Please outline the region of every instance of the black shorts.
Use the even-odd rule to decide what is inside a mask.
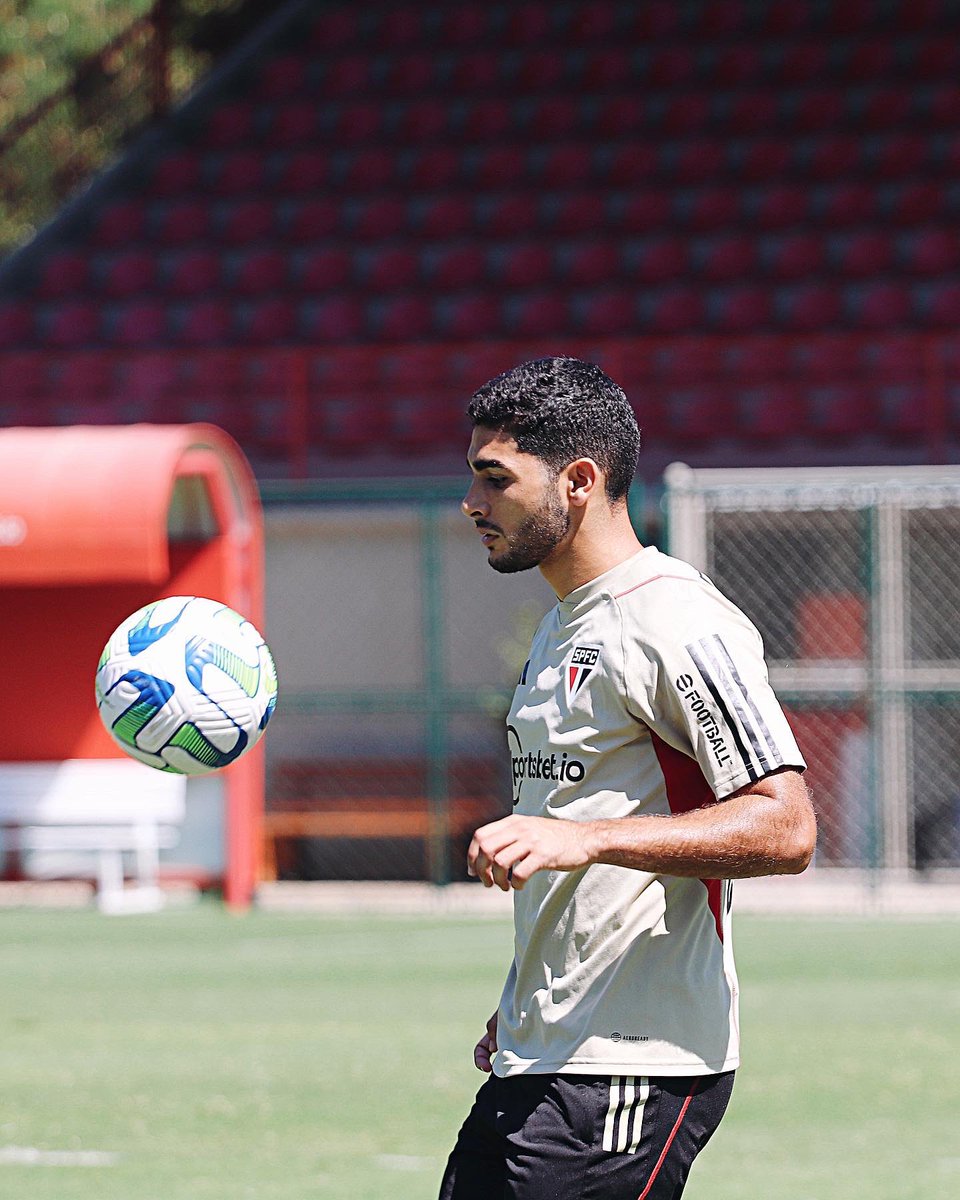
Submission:
[[[730,1098],[735,1075],[730,1073],[690,1077],[591,1076],[526,1074],[503,1079],[491,1075],[480,1089],[448,1161],[440,1192],[440,1200],[675,1200],[680,1197],[694,1159],[719,1124]]]

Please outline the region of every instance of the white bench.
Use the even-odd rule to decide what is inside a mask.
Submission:
[[[129,759],[88,760],[73,759],[62,762],[0,763],[0,819],[7,853],[33,852],[93,855],[96,861],[97,903],[103,912],[153,911],[163,906],[164,896],[158,885],[159,851],[177,843],[185,811],[185,777],[161,772]],[[124,855],[132,859],[132,887],[124,884]]]

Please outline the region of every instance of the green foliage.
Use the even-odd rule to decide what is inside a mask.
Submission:
[[[103,918],[92,912],[1,912],[0,1039],[4,1078],[0,1096],[0,1194],[43,1200],[316,1200],[420,1200],[434,1195],[446,1153],[481,1076],[472,1067],[471,1050],[496,999],[511,951],[510,927],[500,919],[342,918],[257,913],[239,919],[211,904],[144,917]],[[686,1196],[716,1200],[868,1197],[872,1200],[948,1200],[960,1184],[954,1119],[960,1105],[958,928],[955,922],[767,920],[739,920],[745,1059],[728,1117],[692,1174]],[[8,1148],[111,1152],[113,1165],[17,1165]]]

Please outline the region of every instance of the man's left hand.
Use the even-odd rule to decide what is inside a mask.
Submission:
[[[588,842],[588,824],[566,820],[518,815],[514,814],[479,828],[475,833],[468,851],[468,873],[479,878],[486,887],[496,886],[503,890],[522,889],[526,881],[536,872],[542,870],[570,871],[588,865],[592,862]]]

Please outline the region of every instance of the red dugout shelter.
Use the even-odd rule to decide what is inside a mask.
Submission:
[[[93,679],[99,655],[110,633],[130,612],[153,600],[172,595],[202,595],[222,600],[263,629],[263,523],[253,472],[236,443],[221,430],[207,424],[173,426],[139,425],[117,427],[17,428],[0,430],[0,627],[3,649],[3,685],[0,689],[0,764],[124,758],[102,726],[96,710]],[[223,883],[226,902],[234,907],[249,904],[255,884],[264,795],[263,748],[259,746],[222,772],[225,838]]]

